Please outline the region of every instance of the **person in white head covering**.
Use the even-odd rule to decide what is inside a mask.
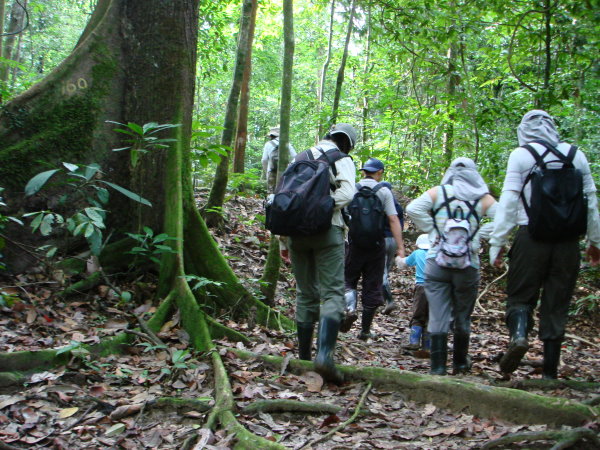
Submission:
[[[488,192],[487,186],[478,172],[475,164],[470,158],[457,158],[451,163],[442,180],[442,184],[429,190],[413,201],[406,207],[406,212],[420,230],[429,234],[429,239],[432,245],[426,256],[425,277],[425,290],[429,307],[428,330],[431,342],[431,374],[446,375],[447,347],[447,338],[451,320],[454,320],[454,336],[453,369],[455,374],[469,372],[471,365],[468,350],[470,335],[470,318],[476,299],[479,280],[479,262],[478,253],[480,236],[489,233],[489,227],[478,227],[482,216],[494,217],[497,202]],[[443,247],[450,241],[446,239],[446,225],[458,217],[463,228],[462,251],[445,258],[450,253]]]
[[[279,143],[280,127],[271,127],[267,135],[269,140],[265,143],[261,160],[262,168],[262,174],[261,178],[267,180],[268,193],[273,193],[276,186],[278,165],[279,153]],[[291,163],[296,155],[296,151],[290,142],[289,145],[289,160]]]
[[[510,336],[508,350],[500,360],[500,370],[505,373],[514,373],[529,347],[528,334],[533,326],[533,315],[541,290],[539,336],[544,344],[543,378],[557,379],[561,347],[564,336],[570,302],[580,265],[579,241],[577,237],[557,242],[540,241],[531,237],[527,228],[529,219],[523,205],[521,193],[529,203],[531,199],[531,184],[524,182],[536,163],[532,154],[522,146],[529,145],[546,163],[557,159],[546,147],[551,146],[566,156],[571,149],[571,145],[561,142],[552,117],[544,110],[532,110],[524,115],[517,130],[519,146],[510,154],[503,188],[490,240],[490,262],[500,268],[503,264],[504,247],[508,244],[508,237],[514,227],[519,227],[509,254],[509,269],[507,283],[506,322]],[[572,163],[582,173],[584,193],[587,197],[587,256],[592,265],[600,264],[600,217],[598,213],[596,189],[585,154],[578,150],[575,154]]]

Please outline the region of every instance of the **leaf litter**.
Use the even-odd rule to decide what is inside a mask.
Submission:
[[[15,448],[165,448],[179,448],[185,443],[192,448],[231,448],[236,443],[226,431],[202,428],[207,411],[153,405],[162,397],[176,397],[213,402],[212,369],[207,356],[191,353],[183,369],[166,373],[171,352],[190,349],[187,334],[181,329],[177,313],[158,333],[169,349],[153,348],[138,337],[126,354],[72,361],[67,366],[30,375],[22,387],[0,389],[0,441]],[[134,292],[136,303],[122,304],[105,284],[66,301],[54,294],[65,283],[76,281],[61,273],[59,284],[56,273],[46,274],[42,267],[29,273],[0,279],[0,289],[20,297],[11,307],[2,307],[0,318],[0,352],[54,348],[78,343],[93,344],[136,326],[134,313],[149,319],[157,305],[152,295],[156,280],[150,273],[132,284],[130,280],[112,280],[120,289]],[[314,372],[296,375],[287,372],[287,362],[278,371],[258,361],[239,360],[232,352],[221,351],[230,377],[240,422],[252,432],[290,448],[302,448],[352,416],[365,387],[361,384],[330,385]],[[546,425],[520,425],[451,411],[405,400],[401,393],[372,388],[356,421],[313,448],[448,449],[478,448],[487,441],[513,432],[546,430]],[[384,367],[426,373],[429,369],[428,353],[404,350],[408,335],[414,273],[395,270],[391,275],[394,297],[399,307],[391,316],[377,315],[372,329],[378,337],[365,343],[357,339],[358,325],[347,333],[341,333],[335,358],[339,364]],[[239,278],[256,293],[268,249],[268,233],[256,223],[256,215],[262,213],[262,199],[235,196],[225,205],[226,232],[214,236]],[[496,364],[509,339],[503,321],[503,294],[501,281],[489,289],[474,312],[470,352],[474,367],[465,380],[491,384],[502,380]],[[596,382],[600,371],[599,339],[593,316],[582,314],[569,320],[568,333],[583,339],[565,340],[560,371],[562,378]],[[261,354],[279,355],[287,358],[296,356],[294,336],[246,323],[235,323],[224,310],[216,319],[250,337],[252,342],[240,347]],[[340,408],[337,414],[275,413],[243,414],[241,408],[259,400],[285,399],[334,405]],[[527,359],[512,376],[516,388],[520,381],[541,377],[542,344],[533,337]],[[294,313],[294,280],[287,266],[282,270],[274,306],[291,318]],[[565,386],[543,394],[583,401],[600,393],[576,391]],[[481,289],[500,274],[484,262]],[[600,286],[577,287],[576,298],[599,294]],[[216,341],[221,348],[236,347],[235,342]],[[415,247],[406,239],[407,249]]]

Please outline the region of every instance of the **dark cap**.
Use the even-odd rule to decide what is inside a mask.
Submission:
[[[377,172],[385,169],[383,162],[378,159],[374,158],[370,158],[363,166],[360,170],[366,171],[369,172]]]

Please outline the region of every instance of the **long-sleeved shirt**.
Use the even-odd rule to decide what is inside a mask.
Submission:
[[[406,209],[407,214],[413,221],[417,227],[424,232],[429,233],[429,238],[430,242],[435,243],[427,253],[427,258],[435,258],[439,249],[439,238],[437,230],[434,226],[432,212],[440,207],[444,201],[444,197],[439,186],[435,203],[427,191],[409,204]],[[491,222],[481,226],[471,240],[471,265],[476,268],[479,268],[479,256],[480,238],[489,236],[491,226]],[[478,202],[476,208],[480,221],[483,215],[492,218],[495,216],[497,203],[495,201],[486,211],[482,212],[482,202]],[[443,230],[447,219],[447,213],[444,207],[435,216],[437,229]],[[469,209],[459,200],[455,200],[456,204],[451,205],[451,210],[460,205],[466,216]],[[471,230],[475,230],[477,226],[477,221],[473,215],[469,219]],[[444,185],[447,191],[448,197],[452,197],[454,192],[451,185]]]
[[[265,143],[261,160],[263,174],[267,174],[271,171],[276,169],[273,165],[273,153],[275,149],[279,147],[279,140],[280,139],[276,138]],[[296,155],[296,151],[290,142],[289,147],[289,160],[291,163]]]
[[[530,182],[523,188],[526,177],[535,165],[535,160],[528,150],[518,146],[511,154],[509,158],[503,189],[493,226],[493,230],[490,239],[490,261],[494,262],[501,248],[507,244],[509,234],[516,225],[528,225],[528,219],[520,195],[522,189],[528,202],[531,195]],[[583,152],[577,151],[573,161],[574,166],[581,171],[583,179],[583,190],[588,200],[587,231],[587,239],[590,244],[600,248],[600,216],[598,210],[596,187],[593,180],[588,162]],[[556,148],[566,156],[571,146],[566,143],[560,143]],[[547,150],[543,145],[536,143],[530,143],[532,147],[541,155]],[[556,160],[556,156],[549,154],[544,160],[549,161]]]

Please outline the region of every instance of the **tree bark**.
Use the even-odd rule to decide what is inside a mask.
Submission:
[[[258,5],[258,0],[252,0],[252,8],[250,20],[250,27],[247,48],[247,61],[244,70],[241,89],[240,102],[237,123],[237,129],[234,152],[233,173],[244,173],[245,156],[245,152],[247,141],[248,129],[247,125],[248,119],[250,83],[252,68],[252,50]]]
[[[350,14],[342,58],[338,71],[332,111],[330,122],[331,125],[336,123],[337,119],[342,87],[345,75],[345,69],[347,58],[349,45],[353,28],[353,22],[356,5],[356,0],[353,0],[351,6]]]
[[[204,214],[206,222],[209,227],[217,227],[221,225],[223,220],[220,210],[222,208],[225,197],[226,189],[229,177],[229,163],[232,145],[236,127],[236,118],[244,70],[247,59],[248,43],[250,27],[252,6],[252,0],[243,0],[237,51],[232,83],[227,104],[221,141],[222,145],[229,148],[226,155],[221,157],[220,161],[217,166],[213,183],[207,202],[204,209]]]
[[[3,48],[2,55],[5,59],[13,59],[13,52],[18,35],[20,35],[19,30],[23,29],[25,16],[23,7],[14,0],[11,10],[10,17],[6,31],[6,36],[2,45]],[[0,81],[7,82],[9,73],[10,73],[9,66],[5,64],[0,64]]]
[[[335,10],[335,0],[331,0],[331,7],[329,27],[328,47],[325,61],[322,66],[318,94],[318,102],[317,106],[318,124],[317,135],[315,140],[315,144],[323,136],[324,132],[323,127],[324,119],[322,115],[326,77],[328,68],[331,60],[333,33],[333,26]]]

